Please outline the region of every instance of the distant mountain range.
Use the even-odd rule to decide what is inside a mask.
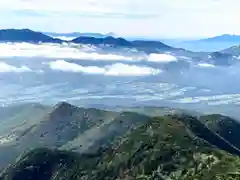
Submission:
[[[62,40],[55,38],[53,38],[44,34],[40,32],[36,32],[29,29],[3,29],[1,30],[0,31],[0,41],[3,42],[25,42],[36,43],[40,42],[51,43],[61,43],[62,41]]]
[[[216,50],[214,49],[218,49],[217,51],[228,48],[229,53],[232,48],[229,49],[229,47],[233,46],[235,54],[238,54],[239,50],[236,50],[235,45],[240,43],[240,36],[234,35],[224,35],[206,39],[184,42],[179,42],[176,44],[171,44],[171,46],[165,44],[160,41],[148,40],[126,40],[128,39],[114,37],[113,33],[106,34],[92,33],[77,33],[75,32],[67,34],[63,33],[47,33],[45,34],[41,32],[37,32],[29,29],[2,29],[0,32],[0,42],[20,42],[37,43],[41,42],[46,43],[56,43],[71,42],[79,44],[87,44],[99,46],[100,45],[107,45],[115,47],[122,47],[135,48],[141,51],[144,51],[149,53],[170,50],[185,50],[181,48],[191,49],[189,50],[199,49],[203,48],[204,51],[211,52]],[[65,40],[54,37],[56,36],[60,37],[61,36],[74,36],[78,35],[79,36],[70,40]],[[177,46],[179,48],[173,48]]]
[[[110,32],[110,33],[105,34],[97,33],[81,33],[77,32],[67,33],[63,33],[47,32],[42,32],[45,34],[49,36],[56,37],[71,37],[69,38],[76,37],[74,38],[82,36],[85,37],[87,37],[102,38],[110,36],[114,37],[116,36],[115,34]]]
[[[98,38],[97,37],[81,36],[69,41],[51,37],[40,32],[33,31],[29,29],[3,29],[5,30],[0,30],[0,42],[24,42],[37,43],[41,42],[48,43],[57,43],[70,42],[82,44],[101,45],[108,45],[116,47],[123,47],[136,48],[140,50],[150,51],[154,49],[154,50],[159,49],[164,50],[171,49],[175,49],[159,41],[146,41],[142,40],[136,41],[129,41],[125,39],[121,38],[117,38],[110,36]]]
[[[176,47],[183,48],[192,51],[202,51],[207,52],[220,51],[236,45],[240,44],[240,35],[234,35],[224,34],[226,35],[222,35],[214,37],[202,39],[186,40],[163,40],[161,41],[171,46]]]
[[[193,116],[177,110],[160,107],[152,107],[146,108],[142,107],[120,111],[108,111],[91,108],[80,108],[62,101],[53,107],[48,107],[38,104],[20,105],[13,107],[4,107],[0,108],[5,117],[0,123],[4,123],[9,128],[5,135],[0,133],[0,166],[5,167],[0,173],[0,180],[24,180],[28,179],[41,180],[72,180],[87,179],[91,180],[118,179],[165,179],[186,180],[190,179],[203,180],[223,179],[227,180],[240,178],[240,150],[239,135],[240,123],[232,118],[218,114]],[[25,111],[27,119],[22,116],[21,109]],[[10,108],[12,114],[8,114]],[[14,116],[15,122],[11,121]]]
[[[240,35],[235,35],[225,34],[223,35],[222,35],[214,37],[203,39],[198,40],[198,41],[207,42],[234,42],[240,44]]]

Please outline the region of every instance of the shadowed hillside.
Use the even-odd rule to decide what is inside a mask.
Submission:
[[[213,114],[211,115],[201,116],[200,119],[200,121],[204,123],[210,129],[222,137],[230,143],[239,149],[240,149],[240,122],[229,117],[218,114]]]

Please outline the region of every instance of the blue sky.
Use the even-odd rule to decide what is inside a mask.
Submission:
[[[240,13],[239,9],[240,5],[240,0],[10,0],[4,1],[0,2],[0,28],[30,28],[36,30],[56,32],[100,32],[105,33],[110,32],[114,32],[119,35],[126,36],[144,36],[164,38],[180,38],[205,37],[223,34],[240,34],[240,25],[239,21]]]

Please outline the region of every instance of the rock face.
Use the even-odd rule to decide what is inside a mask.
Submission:
[[[112,132],[123,132],[121,136],[117,136],[111,139],[109,143],[105,146],[100,147],[97,151],[79,154],[68,151],[53,150],[42,148],[33,150],[26,154],[19,157],[16,163],[12,164],[1,173],[0,179],[5,180],[23,180],[27,179],[42,180],[77,180],[86,179],[90,180],[131,179],[156,179],[163,180],[167,179],[180,180],[186,180],[190,179],[201,180],[211,180],[216,179],[229,180],[240,178],[240,158],[236,155],[238,151],[231,143],[225,140],[221,133],[216,133],[215,129],[224,127],[224,123],[218,126],[211,122],[218,122],[219,116],[205,117],[199,118],[186,115],[168,115],[160,117],[149,117],[134,113],[119,112],[113,120],[108,120],[105,127],[101,132],[94,135],[108,134],[112,135]],[[50,112],[50,116],[56,117],[55,113],[66,112],[60,115],[71,114],[77,113],[79,109],[71,105],[65,103],[61,103],[55,107],[54,114]],[[125,127],[120,124],[125,124],[124,121],[128,121],[127,126],[135,124],[129,131],[120,131]],[[96,113],[97,109],[93,109],[87,113]],[[230,154],[233,149],[237,152]],[[102,140],[106,142],[109,138]],[[134,123],[139,122],[138,126]],[[114,128],[111,127],[112,123]],[[214,126],[209,125],[214,124]]]

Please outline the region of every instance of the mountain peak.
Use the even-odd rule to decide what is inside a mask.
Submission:
[[[62,40],[53,38],[44,34],[40,32],[37,32],[26,28],[24,29],[4,29],[0,30],[0,41],[7,42],[29,42],[34,43],[43,42],[60,43],[62,42]]]
[[[107,45],[120,46],[124,46],[131,47],[132,46],[131,42],[128,41],[122,38],[115,38],[111,36],[109,36],[102,38],[89,37],[85,36],[87,37],[80,36],[80,37],[73,39],[72,42],[76,43],[89,44],[100,45],[102,44]]]
[[[68,108],[72,109],[70,108],[75,108],[77,107],[65,101],[62,101],[58,103],[54,106],[56,110],[57,109],[70,109]]]
[[[240,42],[240,35],[230,34],[225,34],[217,36],[204,39],[200,40],[200,41],[215,42]]]
[[[60,102],[54,106],[54,109],[52,113],[50,114],[54,115],[52,114],[57,115],[63,115],[71,113],[77,109],[78,107],[75,106],[64,101],[63,101],[61,102]]]
[[[40,32],[34,31],[30,29],[24,28],[26,29],[4,29],[0,30],[0,42],[17,42],[38,43],[40,42],[45,43],[55,43],[70,42],[78,44],[88,44],[97,46],[100,45],[106,45],[116,47],[118,47],[135,48],[141,51],[145,51],[149,53],[154,52],[157,50],[165,50],[176,49],[163,43],[159,41],[147,41],[143,40],[131,41],[125,39],[121,37],[116,37],[114,34],[110,33],[103,36],[104,35],[100,35],[94,34],[96,35],[83,34],[74,39],[67,41],[62,40],[57,38],[53,38],[54,33],[47,33],[48,35],[45,34]]]

